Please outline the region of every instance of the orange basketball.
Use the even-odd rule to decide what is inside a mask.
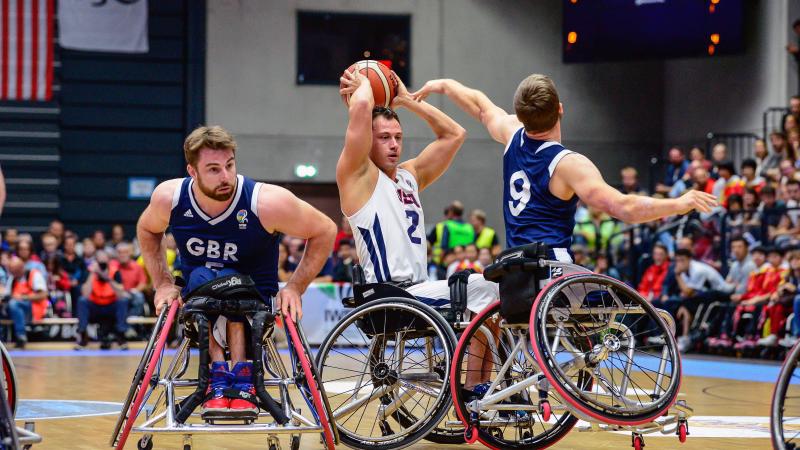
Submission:
[[[349,67],[345,70],[352,73],[357,67],[361,74],[365,75],[370,82],[375,102],[375,106],[389,107],[397,92],[398,82],[391,70],[383,64],[374,60],[360,60]],[[342,95],[343,101],[349,106],[349,95]]]

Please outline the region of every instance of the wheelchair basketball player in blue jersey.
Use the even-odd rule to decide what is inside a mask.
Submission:
[[[336,226],[329,218],[284,188],[259,182],[237,174],[235,157],[236,142],[226,130],[218,126],[204,127],[193,130],[183,143],[189,177],[165,181],[154,190],[149,205],[138,220],[137,233],[147,269],[153,279],[157,311],[215,279],[237,274],[250,276],[264,302],[270,305],[273,297],[277,299],[282,314],[296,320],[302,316],[301,296],[322,267],[330,253],[336,233]],[[258,413],[258,407],[250,400],[254,398],[253,363],[247,360],[245,346],[246,336],[243,318],[226,320],[224,315],[210,322],[213,338],[209,339],[209,353],[211,357],[211,381],[202,410],[217,416],[251,416]],[[281,233],[307,239],[306,250],[300,263],[291,278],[282,289],[278,289],[278,246]],[[167,268],[162,236],[170,226],[178,245],[182,273],[188,284],[183,290],[176,287],[174,278]],[[228,366],[224,352],[226,344],[230,352],[232,367]],[[225,394],[236,390],[245,394],[231,398]]]

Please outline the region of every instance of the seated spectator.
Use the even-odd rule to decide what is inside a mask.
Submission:
[[[700,305],[707,305],[716,301],[727,302],[733,286],[728,285],[718,271],[709,265],[693,259],[692,251],[686,249],[680,249],[675,251],[675,264],[674,269],[681,302],[675,317],[681,319],[680,327],[681,333],[678,339],[679,351],[684,352],[690,348],[692,341],[689,335],[689,325]]]
[[[48,232],[41,235],[42,250],[39,255],[40,260],[43,262],[47,260],[51,256],[60,257],[61,253],[59,249],[59,242],[57,237]]]
[[[727,198],[738,190],[743,189],[743,184],[738,176],[735,172],[733,163],[729,162],[722,162],[717,167],[717,179],[713,187],[712,194],[716,196],[719,202],[723,207],[727,205]]]
[[[316,283],[329,283],[333,281],[334,260],[332,255],[326,259],[325,263],[322,268],[313,281]]]
[[[40,258],[33,252],[33,246],[32,241],[24,237],[17,242],[17,256],[23,261],[26,270],[37,269],[46,279],[46,269]]]
[[[670,263],[666,246],[660,243],[656,243],[653,247],[652,254],[653,263],[646,269],[642,277],[637,290],[647,301],[660,300],[662,292],[662,287],[668,271]]]
[[[596,256],[595,261],[595,265],[593,271],[595,273],[605,275],[617,279],[621,278],[619,271],[615,267],[610,265],[608,257],[605,253],[601,253]]]
[[[493,257],[491,249],[487,248],[478,248],[478,261],[483,268],[485,268],[493,263]]]
[[[121,242],[116,246],[117,259],[110,261],[109,266],[112,273],[119,273],[121,278],[122,290],[119,294],[128,301],[129,313],[135,316],[144,316],[144,312],[145,297],[143,292],[147,285],[147,279],[144,269],[133,260],[133,248],[132,244],[125,242]]]
[[[798,242],[797,238],[800,231],[800,209],[795,209],[800,207],[800,181],[793,179],[788,181],[785,187],[787,199],[786,204],[787,209],[780,219],[779,223],[772,231],[771,236],[774,240],[775,245],[779,247],[784,247],[788,245],[796,245]]]
[[[13,252],[16,252],[16,248],[18,239],[18,230],[14,228],[8,228],[5,232],[3,237],[4,245],[5,247],[7,244],[8,249]]]
[[[13,277],[9,296],[8,313],[13,323],[13,331],[16,348],[23,350],[27,342],[26,325],[34,320],[40,320],[46,313],[48,302],[48,292],[45,278],[38,268],[25,268],[25,263],[20,257],[14,256],[9,259],[9,274]]]
[[[797,281],[795,267],[800,266],[796,260],[792,263],[790,257],[790,270],[786,270],[782,265],[779,266],[781,279],[775,292],[770,296],[768,301],[762,311],[759,326],[763,331],[759,334],[765,336],[757,340],[756,345],[767,347],[772,347],[777,346],[779,341],[783,338],[785,332],[786,320],[793,306],[796,292],[796,285],[791,281]],[[779,254],[782,263],[783,255],[782,250],[774,247],[769,256],[771,258],[775,255],[776,261]],[[797,257],[797,253],[793,253],[793,257]]]
[[[64,240],[63,247],[63,254],[61,257],[61,265],[69,276],[71,287],[70,291],[72,299],[75,300],[80,297],[80,287],[83,283],[87,275],[85,262],[77,253],[77,237],[74,235],[67,235]]]
[[[679,147],[672,147],[668,153],[668,164],[665,169],[665,173],[662,181],[656,185],[656,192],[664,195],[668,194],[676,182],[683,178],[689,166],[689,162],[686,161],[684,151]]]
[[[633,166],[625,166],[621,171],[621,176],[622,186],[620,191],[625,194],[629,194],[646,195],[646,194],[639,184],[638,176],[638,172]]]
[[[98,229],[93,232],[91,239],[93,243],[96,250],[103,250],[112,258],[115,254],[115,250],[106,239],[106,235],[104,231]]]
[[[84,260],[84,265],[87,267],[91,266],[94,261],[94,257],[97,250],[95,246],[93,241],[89,238],[85,238],[82,242],[82,257]]]
[[[745,188],[753,188],[757,193],[763,187],[766,182],[766,180],[756,172],[757,168],[757,164],[755,160],[751,159],[745,159],[742,163],[740,173],[743,179]]]
[[[352,282],[353,278],[353,267],[356,262],[356,253],[354,247],[354,243],[352,240],[344,239],[339,242],[339,248],[337,254],[337,261],[333,271],[333,281],[338,282]]]
[[[448,262],[443,261],[446,270],[442,279],[448,279],[450,275],[451,275],[457,271],[460,264],[464,261],[465,257],[465,247],[461,245],[457,245],[450,250],[451,257]]]
[[[65,228],[63,222],[57,219],[50,221],[47,233],[48,233],[55,237],[57,241],[57,247],[60,249],[63,244],[65,237]]]
[[[784,159],[779,165],[780,175],[780,181],[779,186],[784,187],[789,180],[796,180],[798,173],[793,160],[788,159]]]
[[[762,162],[760,175],[766,178],[770,171],[778,169],[780,163],[786,156],[788,152],[787,150],[788,144],[786,134],[781,131],[775,131],[771,132],[769,137],[772,148],[772,152]]]
[[[744,237],[734,237],[730,242],[732,260],[729,266],[729,271],[725,281],[733,287],[733,294],[744,294],[746,290],[749,277],[751,273],[757,270],[757,266],[753,261],[749,254],[749,243]]]
[[[124,350],[128,348],[125,336],[127,325],[128,300],[122,295],[124,291],[121,274],[109,266],[110,256],[103,250],[98,250],[95,254],[95,261],[88,267],[89,275],[82,287],[82,296],[79,300],[77,307],[78,323],[76,350],[84,349],[88,344],[87,328],[90,321],[101,321],[106,320],[115,322],[116,339],[120,349]],[[101,349],[110,349],[110,342],[103,338]]]
[[[117,250],[118,244],[125,242],[125,231],[123,225],[119,224],[113,224],[111,230],[111,240],[108,245]]]
[[[690,149],[689,156],[690,162],[697,161],[700,165],[704,169],[709,172],[712,170],[712,162],[706,159],[705,151],[698,146],[694,146]]]
[[[590,217],[588,221],[576,223],[574,229],[574,238],[575,242],[586,246],[591,252],[600,253],[605,252],[609,246],[619,246],[622,242],[622,237],[619,233],[621,226],[617,221],[601,210],[594,208],[589,208]]]
[[[455,265],[453,263],[448,269],[448,277],[454,273],[464,270],[473,270],[478,273],[482,273],[483,268],[478,261],[478,247],[474,244],[469,244],[464,247],[463,257],[454,268],[454,269],[451,273],[449,269]]]
[[[781,220],[786,211],[783,202],[777,199],[776,190],[772,186],[768,185],[761,189],[760,195],[762,202],[759,208],[760,222],[767,225],[768,235],[768,239],[774,239],[776,231]]]
[[[719,176],[718,170],[721,165],[726,163],[730,163],[728,156],[728,151],[727,147],[725,143],[719,142],[713,146],[711,156],[712,170],[711,170],[713,178],[717,179]]]
[[[349,221],[346,216],[343,215],[340,223],[340,227],[335,239],[333,252],[336,253],[338,252],[340,243],[344,240],[354,241],[354,237],[352,231]]]
[[[71,286],[69,274],[62,268],[60,256],[55,255],[49,255],[44,263],[47,270],[47,278],[50,302],[53,308],[53,311],[57,317],[67,317],[68,312],[66,298],[70,292]]]
[[[752,254],[755,265],[764,261],[755,255],[759,252],[767,255],[767,262],[761,265],[758,271],[754,272],[748,282],[746,293],[732,295],[731,300],[736,303],[731,319],[729,335],[734,336],[738,342],[734,345],[734,349],[741,350],[754,347],[757,343],[759,317],[764,305],[776,291],[785,271],[781,266],[783,257],[780,252],[775,249],[754,248]],[[742,317],[744,313],[752,313],[753,318],[746,323],[742,324]],[[729,327],[725,327],[726,335]]]
[[[668,194],[669,198],[675,198],[683,195],[683,193],[697,185],[695,181],[695,172],[700,169],[702,169],[702,163],[696,161],[692,161],[683,177],[673,185]]]
[[[800,251],[794,251],[788,256],[790,269],[786,277],[778,288],[778,294],[783,297],[792,296],[792,307],[794,314],[790,327],[790,333],[786,335],[783,339],[779,340],[779,345],[786,348],[792,348],[798,341],[798,336],[800,336],[800,291],[797,290],[800,286]]]
[[[759,138],[754,141],[753,153],[754,157],[753,161],[756,163],[756,168],[755,173],[761,173],[762,164],[765,159],[768,155],[768,150],[766,142],[764,139]]]

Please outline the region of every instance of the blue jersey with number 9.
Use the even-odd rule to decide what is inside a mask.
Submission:
[[[525,134],[524,129],[520,128],[513,136],[506,147],[503,160],[503,177],[504,181],[503,204],[507,246],[513,247],[533,242],[543,242],[547,244],[558,259],[563,260],[562,256],[569,253],[575,220],[574,218],[578,200],[577,195],[567,201],[558,198],[549,191],[549,184],[556,167],[563,157],[573,152],[566,149],[558,142],[534,140]]]

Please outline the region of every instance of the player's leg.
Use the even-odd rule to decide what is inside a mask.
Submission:
[[[256,393],[253,381],[253,363],[247,359],[245,343],[246,337],[244,319],[240,320],[233,320],[229,319],[227,322],[227,340],[229,349],[231,353],[232,373],[233,377],[231,387],[245,394],[245,397],[255,398]],[[258,414],[258,408],[255,402],[241,398],[233,398],[230,402],[230,407],[231,411],[238,414],[247,413]]]

